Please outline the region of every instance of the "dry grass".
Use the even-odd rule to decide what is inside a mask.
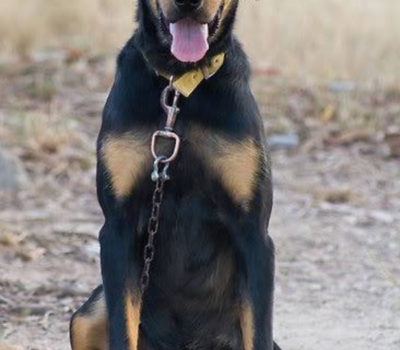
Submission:
[[[280,71],[283,75],[291,78],[330,81],[336,79],[349,79],[357,81],[373,83],[396,84],[400,77],[400,61],[397,54],[400,50],[400,22],[397,17],[400,12],[400,2],[396,0],[304,0],[300,1],[286,0],[242,0],[241,8],[242,14],[239,18],[238,31],[254,63],[259,67]],[[133,6],[131,0],[14,0],[0,2],[0,49],[9,52],[25,53],[33,49],[61,47],[87,49],[99,52],[111,52],[120,47],[132,31]]]
[[[12,0],[12,1],[0,1],[0,49],[9,52],[25,53],[35,49],[46,49],[54,47],[88,49],[102,52],[114,49],[122,44],[132,31],[133,13],[132,0]]]
[[[300,1],[286,0],[260,0],[256,2],[248,1],[243,8],[245,15],[239,26],[239,31],[247,44],[247,49],[259,66],[278,68],[291,77],[308,77],[326,80],[341,79],[395,84],[400,79],[400,61],[397,54],[400,50],[400,24],[398,17],[400,10],[400,2],[395,0],[304,0]]]
[[[75,171],[86,170],[93,167],[94,163],[94,156],[93,141],[84,133],[79,128],[79,124],[69,116],[61,113],[57,110],[46,112],[37,111],[25,112],[13,112],[9,111],[7,121],[2,123],[5,131],[4,136],[3,143],[15,151],[24,162],[25,167],[32,173],[50,173],[54,175],[66,176],[71,172]]]
[[[34,112],[33,112],[24,116],[24,121],[21,135],[24,140],[23,145],[32,152],[38,154],[58,154],[63,151],[67,147],[77,143],[78,139],[74,131],[74,127],[68,124],[66,119],[57,114],[52,115]]]

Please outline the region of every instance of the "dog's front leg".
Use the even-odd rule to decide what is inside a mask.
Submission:
[[[242,304],[240,318],[244,350],[274,350],[272,321],[273,301],[274,279],[274,248],[272,240],[264,234],[263,230],[259,228],[259,220],[252,220],[249,218],[245,224],[237,230],[235,235],[239,254],[239,260],[243,278],[242,293]]]
[[[105,224],[100,233],[102,276],[108,314],[109,326],[109,350],[137,350],[140,319],[140,313],[141,297],[139,287],[139,276],[137,264],[134,263],[134,257],[135,245],[134,234],[130,228],[125,225],[123,221],[115,217],[107,219]]]

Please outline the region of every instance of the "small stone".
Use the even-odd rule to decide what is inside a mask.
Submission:
[[[280,150],[295,150],[299,145],[300,139],[299,141],[299,136],[295,133],[289,133],[280,135],[276,134],[272,135],[269,137],[267,142],[271,151]]]
[[[329,88],[333,93],[346,93],[353,92],[356,88],[357,87],[355,83],[351,81],[336,81],[332,82]]]
[[[389,213],[382,211],[373,211],[369,213],[369,217],[374,220],[380,222],[384,224],[392,224],[395,220],[394,216]]]
[[[18,192],[27,181],[27,176],[19,160],[4,152],[0,148],[0,191],[7,192]]]

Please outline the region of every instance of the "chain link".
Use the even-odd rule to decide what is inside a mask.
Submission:
[[[150,270],[151,264],[154,259],[155,251],[155,247],[154,242],[156,234],[157,235],[159,227],[160,209],[163,200],[164,192],[164,186],[167,179],[161,175],[156,181],[156,185],[155,189],[153,193],[151,215],[148,222],[147,233],[148,231],[148,240],[146,245],[144,249],[144,265],[142,274],[141,279],[141,291],[144,292],[147,288],[149,283],[150,277]]]

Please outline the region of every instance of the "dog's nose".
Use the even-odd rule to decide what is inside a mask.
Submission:
[[[196,10],[202,6],[203,2],[203,0],[174,0],[175,5],[179,10],[187,12]]]

